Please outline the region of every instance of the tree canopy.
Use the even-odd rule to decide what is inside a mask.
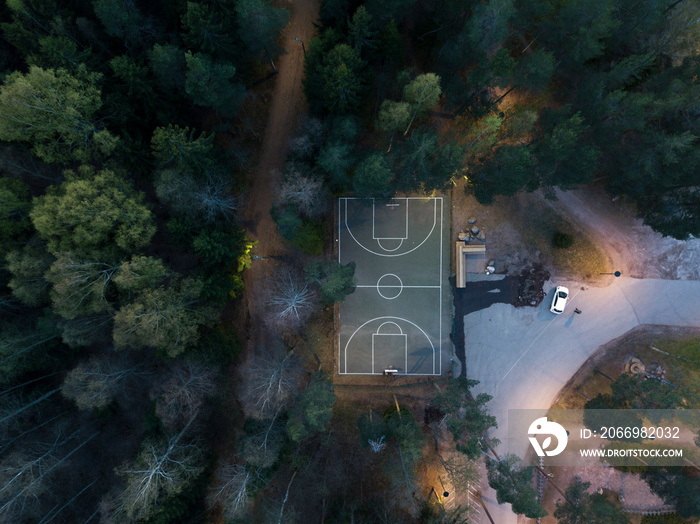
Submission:
[[[31,143],[33,154],[47,162],[67,163],[73,161],[84,162],[111,154],[117,144],[117,138],[107,131],[99,121],[96,114],[101,105],[101,93],[97,83],[101,76],[97,73],[90,73],[83,68],[74,74],[64,69],[44,69],[32,65],[27,73],[16,72],[11,73],[0,88],[0,140],[26,142]]]
[[[66,181],[60,185],[49,188],[46,195],[36,199],[30,215],[35,228],[41,237],[46,240],[49,252],[84,252],[115,249],[128,253],[148,244],[156,229],[151,212],[144,203],[143,195],[134,190],[132,184],[112,171],[105,169],[99,171],[83,165],[76,171],[65,171]]]

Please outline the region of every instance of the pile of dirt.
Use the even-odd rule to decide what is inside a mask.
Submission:
[[[531,306],[535,306],[539,305],[546,295],[543,289],[543,285],[550,278],[550,274],[542,264],[537,263],[523,269],[518,276],[519,283],[517,296],[513,300],[512,304],[516,307]]]

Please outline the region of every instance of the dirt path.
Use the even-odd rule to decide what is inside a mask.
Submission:
[[[680,241],[657,233],[634,217],[634,212],[622,202],[614,202],[599,188],[589,187],[574,191],[557,191],[558,202],[546,202],[572,219],[590,235],[593,242],[603,249],[612,262],[613,271],[621,271],[624,275],[636,278],[657,278],[675,280],[700,280],[700,240]]]
[[[286,6],[291,10],[290,20],[281,37],[281,45],[287,52],[275,63],[278,71],[269,114],[254,180],[248,195],[246,208],[243,215],[243,222],[247,237],[258,242],[253,254],[258,256],[283,255],[287,250],[269,213],[274,201],[274,197],[281,182],[279,175],[284,165],[288,149],[289,140],[296,127],[299,115],[307,108],[302,86],[304,55],[301,43],[293,39],[296,37],[308,43],[316,30],[313,25],[318,16],[319,0],[298,0]],[[245,304],[248,315],[248,333],[249,337],[248,352],[264,342],[267,331],[262,321],[261,305],[265,280],[270,259],[254,259],[250,269],[244,273],[245,291]]]

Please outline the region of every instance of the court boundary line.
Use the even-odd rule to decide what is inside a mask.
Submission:
[[[373,240],[377,240],[381,248],[381,243],[379,243],[379,240],[400,240],[402,241],[396,249],[397,249],[403,244],[403,240],[408,239],[409,235],[409,225],[408,221],[409,217],[408,208],[408,198],[403,197],[400,197],[392,199],[394,201],[401,199],[406,200],[405,209],[405,237],[379,237],[375,236],[375,218],[376,214],[375,210],[377,205],[375,199],[373,199],[372,208],[372,236]],[[385,204],[385,206],[390,206],[393,204]]]
[[[405,365],[404,369],[408,370],[407,369],[407,334],[400,333],[396,334],[390,333],[372,333],[372,375],[379,374],[375,372],[375,336],[399,336],[403,338],[404,342],[404,357]],[[378,329],[380,329],[385,324],[381,324]],[[401,330],[400,326],[396,325],[400,328]]]
[[[435,229],[437,220],[437,203],[434,204],[433,224],[430,231],[426,236],[421,243],[410,250],[403,253],[389,254],[378,253],[371,250],[357,240],[347,223],[348,214],[347,203],[348,200],[365,200],[352,197],[345,197],[341,199],[345,201],[345,217],[344,219],[345,227],[349,234],[357,244],[360,247],[372,255],[390,258],[409,254],[418,249],[431,237]],[[442,197],[429,197],[425,198],[421,197],[402,197],[408,200],[409,199],[431,200],[435,201],[440,200],[442,201]],[[340,224],[339,226],[339,236],[340,234]]]
[[[338,375],[363,375],[376,376],[379,374],[374,372],[374,345],[372,345],[372,373],[347,373],[347,349],[350,342],[357,332],[371,321],[383,319],[398,319],[415,326],[427,338],[432,350],[433,373],[408,373],[407,354],[406,349],[406,371],[403,376],[442,376],[442,327],[443,319],[442,315],[443,289],[442,291],[444,235],[444,197],[400,197],[407,201],[406,207],[407,211],[406,228],[408,229],[408,200],[433,200],[434,204],[433,215],[433,224],[430,231],[420,244],[409,251],[400,254],[386,255],[373,252],[360,243],[356,238],[347,224],[348,214],[348,200],[366,200],[358,197],[342,197],[338,200],[345,200],[344,212],[345,216],[343,221],[338,220],[338,262],[341,263],[341,223],[343,223],[348,233],[356,243],[359,246],[372,255],[383,256],[388,258],[410,254],[427,242],[435,230],[437,219],[437,201],[440,201],[440,226],[439,230],[440,240],[438,280],[438,286],[400,286],[407,288],[414,288],[439,289],[438,346],[437,357],[439,361],[439,372],[436,374],[436,348],[431,339],[422,327],[415,323],[400,317],[376,317],[363,323],[349,337],[344,349],[344,356],[345,372],[341,372],[340,367],[341,363],[339,358]],[[341,352],[342,321],[338,336],[338,348]],[[369,288],[373,287],[377,289],[381,286],[373,285],[359,285],[355,287]],[[374,232],[374,198],[373,203],[373,234]],[[338,206],[340,214],[342,206]]]
[[[397,285],[378,285],[357,285],[354,287],[359,288],[401,288],[434,289],[440,288],[441,286],[428,285],[424,286],[419,286],[405,285],[401,286]]]
[[[444,225],[444,219],[443,210],[444,206],[442,197],[440,197],[440,217],[441,215],[440,224],[440,251],[439,274],[439,309],[440,313],[439,320],[439,342],[440,346],[439,355],[439,365],[440,371],[437,375],[442,375],[442,325],[443,321],[442,312],[442,288],[443,276],[442,272],[443,266],[443,239],[444,233],[443,229]],[[433,357],[433,373],[435,373],[435,361]]]

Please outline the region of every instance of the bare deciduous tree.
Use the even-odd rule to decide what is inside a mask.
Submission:
[[[1,522],[20,522],[25,520],[30,512],[38,505],[40,496],[48,489],[52,473],[58,468],[64,465],[72,455],[97,436],[97,432],[81,440],[79,444],[66,453],[61,450],[68,442],[80,437],[80,430],[68,435],[59,430],[53,440],[41,444],[34,450],[13,453],[7,456],[0,464],[0,516]]]
[[[68,373],[63,385],[62,394],[75,402],[78,408],[82,410],[87,410],[104,408],[112,402],[120,386],[124,384],[124,380],[137,376],[148,376],[148,372],[142,371],[142,365],[130,366],[120,354],[112,357],[102,356],[93,358],[86,362],[81,363]]]
[[[297,157],[301,159],[307,160],[313,157],[321,146],[323,139],[323,125],[318,119],[310,118],[302,121],[299,127],[298,135],[290,140],[290,152]]]
[[[184,362],[177,365],[171,372],[169,378],[160,385],[156,391],[157,398],[156,407],[156,413],[167,430],[176,431],[184,426],[198,415],[207,397],[216,391],[215,379],[217,374],[210,368],[189,362]]]
[[[9,455],[0,463],[0,480],[3,485],[0,489],[0,518],[4,522],[18,521],[29,516],[37,507],[39,503],[39,496],[47,490],[45,475],[46,470],[51,468],[56,463],[55,449],[51,448],[44,453],[34,455],[16,452]]]
[[[109,263],[86,259],[77,255],[67,253],[61,255],[52,265],[45,278],[53,284],[51,295],[55,312],[68,319],[72,319],[81,314],[96,314],[112,310],[107,298],[108,287],[119,268],[119,263]]]
[[[165,443],[147,442],[133,464],[118,469],[117,473],[126,477],[126,487],[118,497],[115,511],[116,515],[125,515],[131,520],[140,520],[148,518],[157,508],[160,501],[168,496],[179,492],[192,479],[204,470],[201,448],[195,443],[181,444],[180,440],[187,428]]]
[[[249,471],[244,466],[234,463],[226,463],[217,468],[213,482],[209,492],[206,498],[206,504],[211,511],[219,505],[223,508],[223,514],[226,519],[233,519],[241,516],[246,513],[250,505],[250,498],[248,492],[251,481],[255,479],[255,475]]]
[[[283,204],[296,206],[301,213],[309,217],[317,215],[323,212],[325,208],[326,191],[324,189],[322,180],[320,178],[307,175],[295,169],[285,175],[285,179],[281,187],[279,197]]]
[[[248,464],[262,468],[267,468],[272,467],[279,458],[286,440],[286,425],[283,419],[276,415],[273,419],[260,421],[258,426],[253,429],[248,427],[254,425],[249,423],[246,426],[246,434],[241,440],[241,453],[245,460]]]
[[[279,274],[268,291],[267,303],[269,311],[268,320],[272,326],[281,330],[289,329],[294,330],[300,328],[308,319],[313,312],[318,303],[314,292],[304,280],[296,276],[289,270],[283,270]]]
[[[370,439],[368,441],[369,447],[374,453],[378,453],[385,449],[387,445],[385,441],[385,436],[383,435],[379,438],[374,440]]]
[[[211,223],[218,219],[231,220],[244,203],[242,197],[233,193],[229,183],[226,179],[225,174],[216,170],[207,172],[205,179],[199,179],[190,173],[171,169],[160,171],[156,183],[156,190],[159,200],[168,205],[177,213],[195,215],[207,223]]]
[[[290,402],[301,386],[301,377],[302,373],[297,356],[294,350],[288,351],[280,344],[267,351],[257,354],[251,364],[246,367],[241,374],[239,396],[247,415],[257,419],[264,419],[270,417],[274,417]]]

